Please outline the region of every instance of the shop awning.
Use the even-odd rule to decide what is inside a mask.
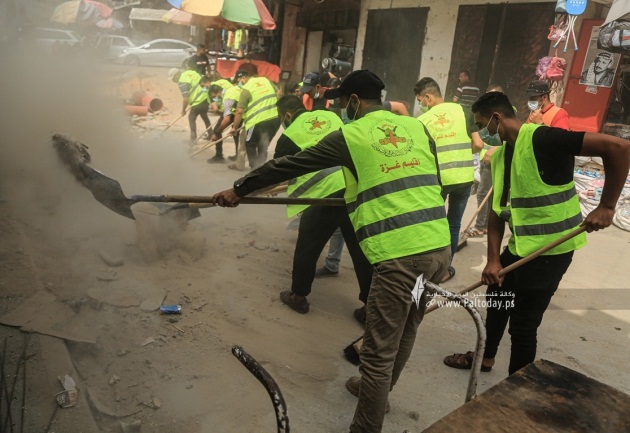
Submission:
[[[130,20],[145,21],[155,21],[164,22],[162,18],[169,10],[154,9],[144,8],[132,8],[129,17]]]
[[[605,25],[613,21],[620,20],[630,21],[630,0],[615,0],[612,5],[610,10],[603,25]]]

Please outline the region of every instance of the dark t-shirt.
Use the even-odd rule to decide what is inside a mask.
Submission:
[[[207,72],[207,67],[209,63],[208,57],[205,55],[198,56],[200,55],[194,54],[189,60],[192,64],[194,70],[198,72],[202,76],[206,76]]]

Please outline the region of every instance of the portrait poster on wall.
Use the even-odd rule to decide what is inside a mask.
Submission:
[[[580,80],[579,83],[587,86],[606,87],[611,87],[613,83],[616,71],[620,58],[620,54],[611,53],[602,49],[598,49],[597,45],[599,34],[599,26],[594,26],[591,33]]]

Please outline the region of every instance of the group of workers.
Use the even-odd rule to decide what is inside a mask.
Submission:
[[[259,77],[256,65],[250,62],[241,64],[233,80],[221,79],[213,81],[209,78],[211,74],[204,46],[199,44],[197,53],[186,62],[186,70],[182,72],[174,67],[169,72],[169,78],[177,83],[182,96],[182,118],[188,111],[191,144],[198,141],[196,119],[200,116],[206,128],[202,137],[216,143],[216,153],[212,158],[208,159],[208,163],[225,163],[223,152],[222,134],[231,126],[229,134],[234,137],[237,153],[240,129],[245,129],[246,138],[245,146],[250,168],[255,168],[263,164],[267,159],[267,148],[280,127],[276,105],[278,91],[275,85],[265,77]],[[219,112],[219,118],[213,126],[208,117],[209,111]],[[237,156],[229,156],[229,160],[235,160]]]
[[[411,293],[421,279],[440,284],[456,275],[452,263],[459,239],[462,216],[471,193],[474,174],[473,154],[481,153],[493,191],[489,201],[487,263],[481,276],[490,299],[510,293],[514,302],[511,308],[493,307],[501,304],[488,302],[486,326],[488,338],[481,371],[490,371],[506,326],[512,338],[509,375],[535,360],[537,330],[547,307],[569,265],[574,251],[586,244],[586,235],[581,233],[503,277],[500,270],[585,224],[587,232],[609,227],[630,165],[630,142],[609,135],[568,131],[566,112],[550,103],[548,84],[534,81],[528,88],[530,114],[526,123],[519,120],[509,99],[496,85],[480,96],[470,97],[475,88],[460,73],[460,86],[453,102],[445,101],[436,79],[422,77],[413,88],[421,113],[418,119],[408,116],[405,104],[382,101],[383,81],[369,70],[356,70],[337,83],[317,73],[306,74],[302,84],[289,89],[277,100],[276,88],[252,69],[240,68],[234,80],[239,84],[224,83],[225,87],[201,77],[196,85],[186,70],[178,79],[187,104],[197,107],[198,87],[207,88],[211,98],[222,92],[223,114],[210,139],[218,139],[231,123],[233,135],[244,121],[247,153],[252,171],[234,183],[233,188],[214,194],[214,200],[219,206],[236,207],[246,195],[288,180],[288,197],[344,198],[346,206],[288,206],[288,216],[301,215],[294,256],[291,290],[280,292],[280,301],[301,314],[309,311],[308,297],[317,271],[316,263],[330,237],[339,231],[348,248],[359,285],[362,305],[354,314],[366,326],[360,353],[360,377],[350,377],[345,386],[359,400],[350,428],[350,433],[380,433],[389,404],[388,397],[410,356],[427,304],[426,291],[416,303]],[[583,220],[573,181],[574,156],[601,156],[607,174],[599,206]],[[444,364],[456,368],[472,368],[472,351],[445,357]],[[273,160],[267,161],[267,146],[281,125],[285,128],[277,143]],[[506,249],[500,250],[506,223],[512,232]],[[189,115],[194,120],[198,114],[205,120],[202,106]]]

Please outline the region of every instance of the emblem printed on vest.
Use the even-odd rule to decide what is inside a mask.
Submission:
[[[434,118],[431,122],[431,126],[437,131],[441,132],[450,130],[454,125],[454,123],[451,114],[447,112],[438,112],[434,114]]]
[[[413,140],[406,138],[412,135],[402,126],[386,122],[379,125],[377,124],[372,130],[372,147],[380,153],[389,157],[395,157],[405,155],[411,151],[413,144]],[[401,129],[405,130],[399,135]]]
[[[331,122],[324,120],[320,120],[318,115],[315,117],[307,120],[303,125],[305,132],[311,135],[322,135],[331,129]]]

